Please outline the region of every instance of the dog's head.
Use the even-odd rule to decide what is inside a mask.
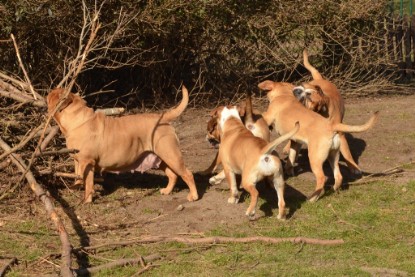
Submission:
[[[285,95],[289,95],[291,94],[294,87],[292,84],[284,82],[275,82],[268,80],[267,80],[258,84],[258,88],[262,90],[267,91],[267,97],[270,102],[276,97],[278,96]]]
[[[220,132],[223,127],[224,122],[231,117],[236,117],[240,119],[239,109],[238,106],[220,106],[212,110],[210,114],[210,118],[207,124],[207,132],[206,139],[214,148],[218,148],[221,140],[220,137]]]
[[[65,93],[65,89],[61,88],[55,88],[48,94],[47,99],[48,112],[50,115],[63,97],[64,97]],[[56,112],[57,114],[70,105],[74,100],[74,95],[70,92],[67,97],[63,102],[60,107],[58,111]]]
[[[304,84],[293,89],[293,93],[298,100],[307,108],[313,111],[320,113],[327,113],[329,99],[322,90],[319,86],[315,86],[308,84]]]

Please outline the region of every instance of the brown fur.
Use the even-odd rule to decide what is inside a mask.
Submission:
[[[373,115],[367,123],[357,126],[352,126],[334,122],[304,107],[293,94],[292,90],[294,86],[286,83],[280,83],[267,80],[257,85],[260,89],[268,91],[267,96],[271,103],[263,116],[269,125],[273,124],[277,132],[281,135],[283,135],[290,131],[291,126],[298,121],[300,124],[300,130],[291,138],[291,146],[288,161],[286,165],[286,170],[293,172],[293,166],[298,152],[302,144],[308,145],[308,154],[311,168],[316,178],[317,182],[315,192],[310,196],[310,201],[315,201],[321,196],[324,191],[324,184],[326,180],[322,167],[325,160],[328,159],[332,167],[335,180],[334,189],[336,190],[342,185],[342,176],[340,172],[338,162],[339,158],[340,138],[338,132],[363,132],[373,126],[377,117],[377,112]]]
[[[91,202],[94,190],[94,183],[93,179],[94,171],[101,172],[105,171],[114,172],[122,172],[132,170],[137,167],[137,162],[152,153],[158,156],[162,161],[160,166],[165,172],[169,181],[167,187],[161,190],[161,194],[169,194],[172,190],[176,183],[178,174],[185,182],[189,186],[190,192],[187,197],[189,201],[198,200],[198,195],[192,173],[185,167],[179,147],[179,143],[174,129],[169,123],[181,114],[187,106],[188,100],[187,88],[183,87],[183,99],[177,107],[161,114],[140,114],[124,116],[116,118],[107,116],[88,107],[83,99],[75,94],[69,93],[66,100],[61,100],[65,93],[65,89],[55,89],[50,92],[47,99],[49,113],[52,113],[60,101],[64,101],[63,105],[53,116],[65,137],[68,148],[80,150],[74,155],[75,165],[75,173],[81,177],[79,184],[85,184],[85,202]]]
[[[245,101],[239,104],[237,107],[239,114],[246,128],[251,131],[254,135],[263,139],[268,142],[270,141],[270,131],[268,125],[262,117],[261,113],[254,109],[253,110],[251,97],[252,96],[248,95]],[[222,109],[224,107],[221,106],[211,111],[210,115],[210,119],[207,124],[207,134],[206,139],[210,142],[212,146],[216,147],[219,145],[220,141],[219,131],[217,127],[217,123],[218,117],[217,113],[218,109]],[[218,160],[218,154],[217,154],[211,164],[207,169],[202,172],[203,175],[208,175],[215,171],[216,167],[220,164],[220,160]],[[215,175],[209,181],[212,185],[221,183],[225,177],[224,170]]]
[[[290,138],[299,129],[298,124],[287,134],[269,143],[263,139],[256,137],[248,130],[245,127],[238,115],[235,106],[230,108],[224,107],[216,108],[215,113],[217,117],[217,127],[219,136],[217,139],[221,141],[219,149],[219,159],[222,163],[225,175],[230,186],[231,195],[227,203],[237,203],[239,198],[235,177],[235,174],[241,174],[242,179],[241,185],[251,196],[251,201],[246,213],[247,216],[254,216],[258,196],[258,192],[255,187],[256,183],[266,177],[272,179],[274,187],[277,190],[279,211],[278,218],[281,219],[285,218],[285,212],[284,189],[285,185],[281,163],[277,155],[274,151],[275,147],[283,141]],[[229,117],[225,117],[228,112],[234,110],[234,115]]]
[[[319,113],[334,123],[342,123],[345,112],[345,108],[344,101],[337,87],[331,82],[324,79],[317,69],[310,64],[308,58],[308,53],[304,49],[303,54],[304,65],[308,71],[312,74],[313,80],[310,82],[303,84],[304,91],[308,91],[308,97],[304,97],[304,100],[303,104],[309,109]],[[340,147],[340,151],[346,162],[349,169],[356,174],[361,174],[361,170],[353,158],[348,143],[344,134],[340,133],[340,138],[341,142]]]

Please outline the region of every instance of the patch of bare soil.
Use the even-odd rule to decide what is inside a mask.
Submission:
[[[188,189],[181,179],[172,195],[161,196],[158,190],[167,185],[167,178],[160,172],[156,171],[146,174],[106,175],[104,182],[96,185],[96,196],[93,204],[85,205],[80,204],[83,192],[70,190],[62,186],[54,188],[48,187],[56,201],[56,205],[71,235],[71,242],[75,245],[93,245],[115,240],[126,239],[148,234],[169,234],[206,232],[219,228],[225,228],[246,222],[245,212],[249,199],[242,198],[241,203],[235,205],[226,203],[229,191],[226,181],[216,186],[209,186],[207,178],[196,173],[208,167],[215,156],[216,150],[211,148],[205,140],[205,131],[209,110],[188,109],[175,124],[186,165],[195,173],[195,178],[200,197],[197,202],[187,202],[186,197]],[[380,117],[374,128],[364,133],[349,135],[348,139],[352,153],[365,172],[370,173],[381,172],[389,168],[412,161],[415,157],[415,115],[414,110],[415,96],[390,97],[355,99],[347,99],[345,123],[352,124],[360,124],[366,121],[374,111],[380,111]],[[292,216],[296,211],[296,205],[305,201],[314,188],[314,178],[308,165],[307,151],[303,150],[299,158],[296,178],[287,178],[286,202]],[[13,213],[15,218],[31,217],[33,206],[42,204],[34,202],[27,206],[27,196],[17,200],[8,200],[0,209],[0,217],[6,217]],[[265,199],[257,210],[258,216],[273,216],[277,214],[277,195],[272,189],[259,183],[260,197]],[[415,173],[413,167],[393,177],[384,177],[394,183],[404,183],[415,179]],[[343,161],[341,169],[344,176],[344,182],[354,181],[358,177],[350,174]],[[266,102],[256,101],[255,106],[262,111],[266,109]],[[332,177],[332,173],[328,169],[326,175]],[[13,210],[10,205],[21,206]],[[348,189],[359,189],[352,186]],[[330,177],[328,183],[333,184]],[[40,220],[47,220],[45,216]]]

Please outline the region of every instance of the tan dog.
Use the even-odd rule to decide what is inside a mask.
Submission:
[[[268,142],[270,141],[270,130],[266,122],[258,111],[253,110],[252,104],[251,95],[248,95],[245,101],[237,106],[239,114],[246,128],[254,134],[254,136],[261,138]],[[219,130],[217,127],[217,110],[224,108],[221,106],[212,111],[210,114],[211,117],[207,124],[207,134],[206,139],[212,146],[216,148],[219,146],[220,140]],[[211,185],[216,185],[222,182],[225,178],[225,174],[223,170],[208,180]],[[218,160],[218,153],[209,168],[202,172],[202,174],[207,175],[213,172],[220,163]]]
[[[75,165],[75,173],[83,180],[77,184],[85,184],[85,202],[91,202],[94,190],[94,170],[98,172],[122,172],[136,170],[142,172],[150,168],[159,167],[164,170],[169,180],[166,188],[160,190],[161,194],[169,194],[176,184],[178,175],[181,176],[190,189],[187,199],[193,201],[199,199],[192,173],[185,167],[175,131],[170,122],[179,116],[185,109],[188,103],[188,90],[183,86],[183,99],[177,107],[161,114],[140,114],[124,116],[116,118],[106,116],[86,106],[86,102],[80,97],[74,94],[70,93],[59,110],[55,113],[54,117],[66,139],[66,144],[69,149],[78,149],[78,153],[74,155]],[[53,89],[47,97],[48,110],[51,114],[65,93],[64,89]]]
[[[236,181],[235,174],[242,174],[241,186],[251,195],[251,201],[245,215],[252,216],[255,214],[255,209],[258,197],[258,192],[255,187],[256,183],[266,177],[268,177],[273,180],[273,184],[278,196],[278,205],[279,209],[278,218],[281,219],[285,218],[284,183],[282,166],[280,160],[274,150],[280,143],[288,139],[296,133],[299,128],[298,123],[286,134],[269,143],[262,139],[254,136],[244,125],[241,120],[236,106],[229,107],[221,107],[216,110],[218,132],[220,137],[216,138],[220,140],[219,153],[219,159],[222,163],[227,180],[230,186],[231,195],[227,203],[237,203],[239,199]]]
[[[339,91],[335,85],[329,81],[324,79],[317,69],[315,68],[309,63],[307,51],[304,49],[303,54],[304,65],[308,71],[312,74],[313,80],[298,87],[294,88],[294,95],[309,109],[319,113],[330,120],[333,123],[341,123],[343,120],[345,109],[344,101]],[[339,132],[340,138],[340,151],[343,156],[348,167],[353,174],[361,174],[361,170],[353,158],[348,143],[344,134]]]
[[[374,125],[378,112],[371,117],[367,123],[357,126],[352,126],[340,123],[336,123],[304,107],[292,93],[293,85],[286,83],[279,83],[267,80],[257,85],[260,89],[268,91],[267,96],[270,101],[267,111],[262,115],[269,125],[273,124],[277,132],[281,135],[288,133],[295,122],[300,122],[300,129],[291,139],[291,147],[285,170],[293,172],[293,168],[296,156],[302,144],[308,145],[308,153],[310,164],[312,171],[316,177],[316,189],[309,199],[312,202],[316,201],[324,192],[324,186],[326,179],[323,170],[323,162],[328,159],[333,170],[335,181],[334,190],[336,190],[342,185],[342,176],[340,172],[338,163],[339,159],[339,151],[341,142],[339,132],[347,133],[356,132],[362,132],[367,130]]]

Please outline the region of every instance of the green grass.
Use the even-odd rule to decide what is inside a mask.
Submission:
[[[411,276],[415,274],[414,252],[415,236],[415,180],[404,184],[395,184],[387,182],[380,182],[351,187],[336,194],[327,195],[314,204],[306,202],[294,213],[293,217],[286,221],[280,221],[274,217],[265,217],[253,222],[241,217],[241,225],[227,229],[220,226],[206,235],[239,237],[256,236],[283,237],[304,237],[326,239],[344,239],[344,244],[332,246],[284,243],[276,244],[255,243],[243,244],[193,245],[187,245],[180,243],[168,243],[133,246],[108,250],[89,257],[89,263],[95,266],[115,259],[137,257],[137,255],[161,254],[162,260],[155,262],[158,266],[143,274],[149,276],[372,276],[363,270],[365,267],[393,269],[406,272]],[[60,245],[56,236],[47,226],[42,226],[36,221],[16,222],[12,227],[14,239],[10,239],[11,232],[0,232],[1,248],[3,253],[8,250],[21,260],[34,261],[49,252],[59,253],[59,249],[50,249],[51,244]],[[98,276],[130,276],[139,270],[140,266],[126,266],[100,272]],[[15,267],[11,276],[19,276],[25,272],[24,267]],[[19,242],[18,236],[25,238]]]

